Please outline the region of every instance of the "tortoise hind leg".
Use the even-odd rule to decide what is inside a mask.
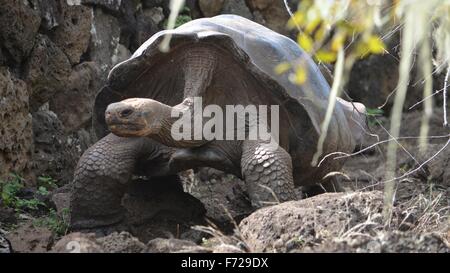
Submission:
[[[111,225],[120,222],[124,216],[121,201],[132,175],[135,171],[137,163],[142,156],[150,156],[158,154],[159,147],[152,142],[145,138],[124,138],[109,134],[100,140],[84,152],[78,163],[72,184],[70,195],[70,224],[72,229],[80,229]]]
[[[292,161],[290,155],[282,148],[278,146],[274,146],[260,141],[252,141],[248,140],[243,142],[241,165],[242,175],[246,183],[250,197],[253,206],[258,208],[264,206],[296,199],[292,173]]]

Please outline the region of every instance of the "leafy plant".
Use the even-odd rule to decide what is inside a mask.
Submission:
[[[32,210],[36,210],[40,207],[45,207],[44,203],[34,197],[29,199],[19,196],[25,187],[23,178],[16,174],[11,174],[11,177],[8,181],[0,183],[1,197],[2,201],[5,206],[13,208],[17,211]],[[42,195],[45,196],[49,194],[46,188],[42,186],[38,190],[37,192]]]
[[[49,176],[39,176],[37,179],[37,183],[38,187],[44,187],[47,189],[52,189],[57,188],[57,181],[51,177]]]
[[[174,28],[176,28],[192,20],[192,18],[190,15],[190,10],[188,7],[184,7],[178,16],[176,17],[175,22]],[[164,23],[164,28],[168,28],[168,21],[167,19]]]
[[[41,186],[41,188],[40,186],[36,192],[38,194],[42,196],[47,196],[49,195],[49,191],[45,187]]]
[[[25,199],[17,198],[17,199],[14,205],[16,210],[20,210],[18,211],[25,210],[36,210],[40,207],[44,207],[47,205],[41,201],[35,198],[29,199]]]
[[[288,26],[292,29],[297,28],[299,32],[297,39],[298,44],[308,53],[319,62],[326,63],[335,63],[334,70],[334,78],[324,119],[321,125],[321,132],[312,163],[317,164],[332,116],[336,99],[347,82],[352,67],[355,61],[370,54],[380,54],[389,53],[385,48],[383,40],[397,31],[402,29],[399,71],[399,79],[395,93],[394,104],[391,111],[390,134],[393,139],[399,138],[402,111],[406,96],[410,79],[411,67],[417,58],[424,84],[423,93],[424,98],[432,98],[433,84],[432,74],[446,70],[445,81],[443,91],[444,126],[448,125],[446,113],[446,88],[450,72],[450,22],[448,14],[450,7],[450,0],[431,0],[427,1],[413,0],[404,0],[390,1],[380,0],[368,1],[346,0],[340,1],[302,0],[288,22]],[[396,176],[397,141],[390,141],[387,148],[385,181],[383,181],[385,194],[385,206],[383,214],[388,226],[392,215]],[[308,75],[304,65],[305,61],[300,61],[292,63],[283,63],[274,69],[278,73],[289,73],[291,81],[299,85],[305,83]],[[420,129],[419,147],[423,153],[426,149],[428,142],[429,124],[433,106],[432,99],[424,100],[424,112]],[[390,30],[384,35],[379,34],[386,28]],[[433,64],[435,68],[433,73]]]
[[[59,236],[62,236],[66,234],[68,229],[68,219],[69,211],[66,207],[61,211],[61,215],[58,214],[54,209],[50,209],[49,212],[48,216],[36,219],[33,224],[36,226],[41,227],[46,227],[50,229],[52,231]]]
[[[366,108],[366,113],[368,121],[369,126],[374,126],[377,124],[376,119],[376,117],[382,116],[384,112],[382,109],[374,108]]]
[[[5,182],[1,181],[0,185],[1,193],[1,198],[4,205],[10,207],[15,207],[15,203],[17,202],[17,195],[23,188],[23,179],[19,176],[15,174],[11,174],[11,178],[9,181]]]

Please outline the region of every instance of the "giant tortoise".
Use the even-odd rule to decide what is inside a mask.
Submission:
[[[318,167],[310,164],[316,149],[320,128],[327,106],[330,88],[316,64],[294,41],[263,26],[236,15],[221,15],[216,17],[193,20],[175,29],[158,32],[147,41],[127,60],[115,66],[110,72],[106,86],[98,94],[95,102],[94,127],[99,136],[105,136],[83,154],[76,169],[71,198],[71,223],[73,227],[86,227],[111,224],[121,220],[122,215],[120,201],[127,183],[132,175],[141,174],[149,176],[166,175],[197,167],[211,167],[236,175],[245,181],[252,204],[257,207],[277,201],[281,202],[294,199],[294,186],[305,186],[320,183],[325,175],[340,168],[343,161],[326,160]],[[216,105],[223,107],[230,105],[277,105],[279,110],[279,138],[276,146],[261,139],[247,139],[225,140],[198,138],[194,140],[175,139],[170,132],[175,120],[171,112],[175,109],[183,113],[192,110],[194,98],[202,97],[203,105]],[[338,99],[323,148],[323,154],[338,151],[351,153],[362,137],[365,125],[364,106]],[[292,82],[289,76],[291,71],[281,74],[274,73],[274,67],[283,62],[295,63],[300,62],[306,65],[308,77],[306,83],[299,85]],[[170,51],[162,52],[159,47],[166,34],[171,34]]]

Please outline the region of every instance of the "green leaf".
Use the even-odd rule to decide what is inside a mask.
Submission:
[[[47,189],[45,187],[41,186],[42,187],[39,187],[37,192],[41,195],[44,196],[50,195],[49,194],[49,193]]]

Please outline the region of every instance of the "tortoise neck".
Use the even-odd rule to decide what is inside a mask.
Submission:
[[[217,62],[218,54],[215,52],[216,50],[210,46],[198,46],[190,49],[186,51],[184,58],[183,65],[183,70],[185,82],[184,85],[184,97],[200,96],[205,90],[211,82],[213,75]]]
[[[203,95],[206,89],[211,83],[218,60],[218,49],[211,46],[199,45],[186,50],[183,57],[182,66],[184,81],[184,98],[186,98],[183,102],[173,107],[168,107],[171,111],[165,113],[161,121],[161,127],[158,133],[152,138],[168,146],[175,147],[194,147],[199,146],[207,142],[203,137],[198,135],[194,136],[194,126],[202,126],[198,124],[195,124],[193,114],[193,106],[192,102],[195,97],[199,97]],[[180,112],[180,115],[173,117],[171,115],[172,110]],[[180,127],[184,130],[188,131],[179,132]],[[172,129],[175,125],[174,133]],[[176,134],[175,139],[173,133]]]
[[[159,132],[156,134],[151,136],[151,138],[167,146],[172,147],[177,147],[179,146],[178,141],[177,141],[172,137],[171,130],[172,126],[174,122],[170,116],[170,112],[168,117],[165,117],[161,120],[160,125],[161,126]]]

